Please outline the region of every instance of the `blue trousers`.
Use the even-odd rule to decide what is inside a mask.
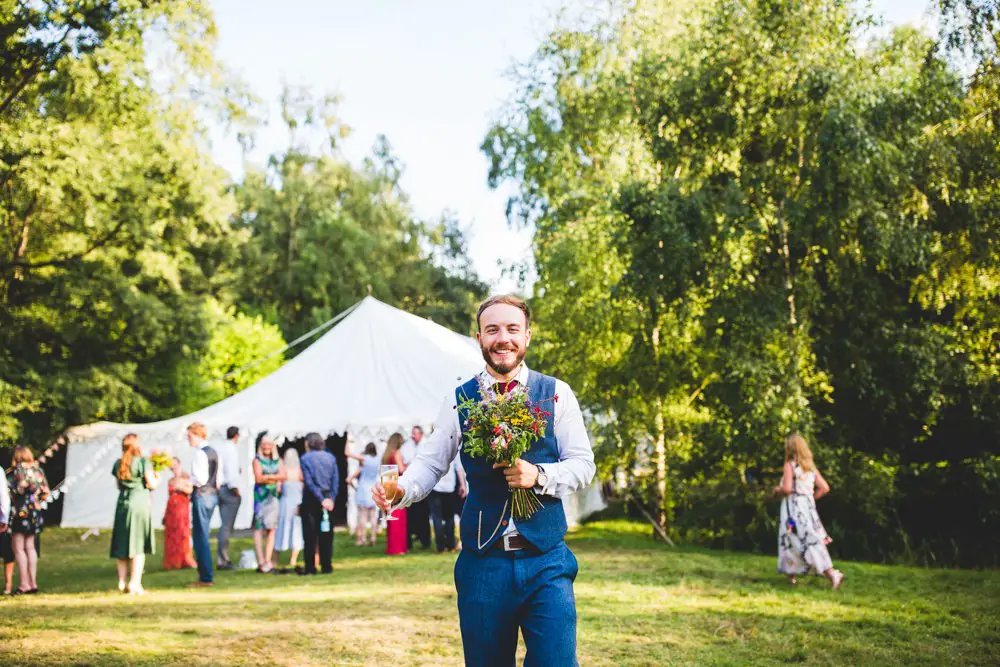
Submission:
[[[510,667],[514,665],[519,628],[526,646],[525,667],[576,667],[576,611],[573,585],[578,569],[577,559],[563,543],[544,555],[530,549],[511,553],[493,549],[482,556],[463,550],[456,563],[455,578],[466,667]]]
[[[218,497],[215,493],[202,496],[192,495],[192,537],[195,556],[198,566],[199,579],[203,582],[213,582],[213,564],[212,553],[209,538],[210,525],[212,516],[218,504]]]

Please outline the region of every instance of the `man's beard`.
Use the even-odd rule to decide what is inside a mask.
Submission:
[[[512,349],[516,351],[514,361],[510,363],[499,363],[494,362],[491,356],[491,349],[481,346],[482,355],[487,365],[491,368],[498,374],[502,376],[507,374],[520,365],[525,355],[525,349],[514,347]],[[493,351],[497,351],[498,346],[494,346]]]

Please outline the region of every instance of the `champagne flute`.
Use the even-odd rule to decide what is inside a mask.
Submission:
[[[379,472],[380,481],[384,490],[385,496],[389,503],[389,509],[384,517],[384,521],[391,521],[398,520],[392,514],[392,502],[395,498],[397,490],[398,478],[398,465],[380,465]]]

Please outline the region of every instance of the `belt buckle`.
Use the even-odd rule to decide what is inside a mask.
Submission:
[[[519,537],[519,533],[508,533],[503,535],[504,550],[510,552],[514,552],[519,551],[523,549],[523,547],[512,547],[510,544],[510,539],[514,537]]]

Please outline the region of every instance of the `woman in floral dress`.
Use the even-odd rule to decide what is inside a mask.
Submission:
[[[820,519],[815,501],[829,492],[830,488],[814,464],[813,456],[805,439],[800,434],[793,434],[785,440],[785,461],[782,481],[774,493],[785,496],[781,503],[779,530],[778,571],[787,575],[790,583],[795,584],[797,575],[811,573],[824,574],[835,590],[839,587],[845,575],[834,568],[827,547],[831,541]]]
[[[14,467],[10,477],[11,515],[9,529],[11,533],[12,547],[19,574],[19,586],[14,594],[33,594],[38,592],[37,581],[37,565],[38,557],[35,545],[35,535],[41,532],[44,524],[43,513],[43,503],[48,499],[50,491],[45,475],[28,447],[20,446],[15,449],[13,456]]]

